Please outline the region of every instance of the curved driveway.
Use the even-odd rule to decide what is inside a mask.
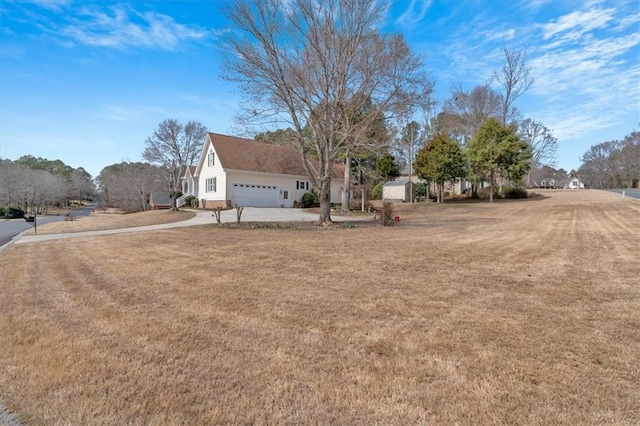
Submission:
[[[17,244],[73,238],[135,232],[140,232],[201,225],[217,223],[211,211],[198,211],[195,217],[184,221],[164,224],[106,230],[51,234],[21,236],[13,242]],[[318,214],[305,212],[299,209],[275,208],[265,208],[245,207],[241,217],[241,222],[312,222],[318,220]],[[221,223],[236,223],[236,209],[221,211]],[[356,221],[369,220],[369,216],[349,217],[332,215],[332,219],[336,221]]]

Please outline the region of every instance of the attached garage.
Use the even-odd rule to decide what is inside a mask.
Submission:
[[[246,184],[233,183],[233,190],[232,205],[236,205],[244,207],[278,207],[278,187],[270,185]]]

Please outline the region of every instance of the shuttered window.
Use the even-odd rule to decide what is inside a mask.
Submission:
[[[216,192],[216,177],[212,177],[214,178],[207,178],[206,181],[206,192]]]

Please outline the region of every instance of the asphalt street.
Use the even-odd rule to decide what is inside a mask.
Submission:
[[[623,190],[625,192],[625,196],[628,197],[632,197],[638,199],[640,199],[640,189],[612,189],[608,191],[619,193],[622,194]]]
[[[23,219],[13,219],[9,220],[0,221],[0,246],[2,246],[10,241],[15,236],[24,231],[33,227],[34,223],[28,223]],[[95,203],[82,207],[71,210],[71,215],[75,217],[84,217],[90,215],[96,207]],[[36,216],[36,224],[41,225],[52,222],[62,221],[66,218],[63,214],[58,216]]]

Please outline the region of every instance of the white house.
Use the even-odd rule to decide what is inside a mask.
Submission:
[[[585,189],[585,187],[584,185],[579,179],[575,178],[569,182],[568,187],[570,189]]]
[[[312,189],[311,183],[304,167],[302,157],[297,150],[286,146],[212,133],[208,133],[196,168],[187,168],[182,185],[184,195],[177,200],[179,206],[190,196],[197,197],[200,207],[204,208],[237,206],[250,207],[294,207],[294,201],[300,201],[304,193]],[[344,165],[336,164],[332,168],[331,203],[339,203],[344,176]],[[312,171],[317,168],[317,163],[311,162]]]

